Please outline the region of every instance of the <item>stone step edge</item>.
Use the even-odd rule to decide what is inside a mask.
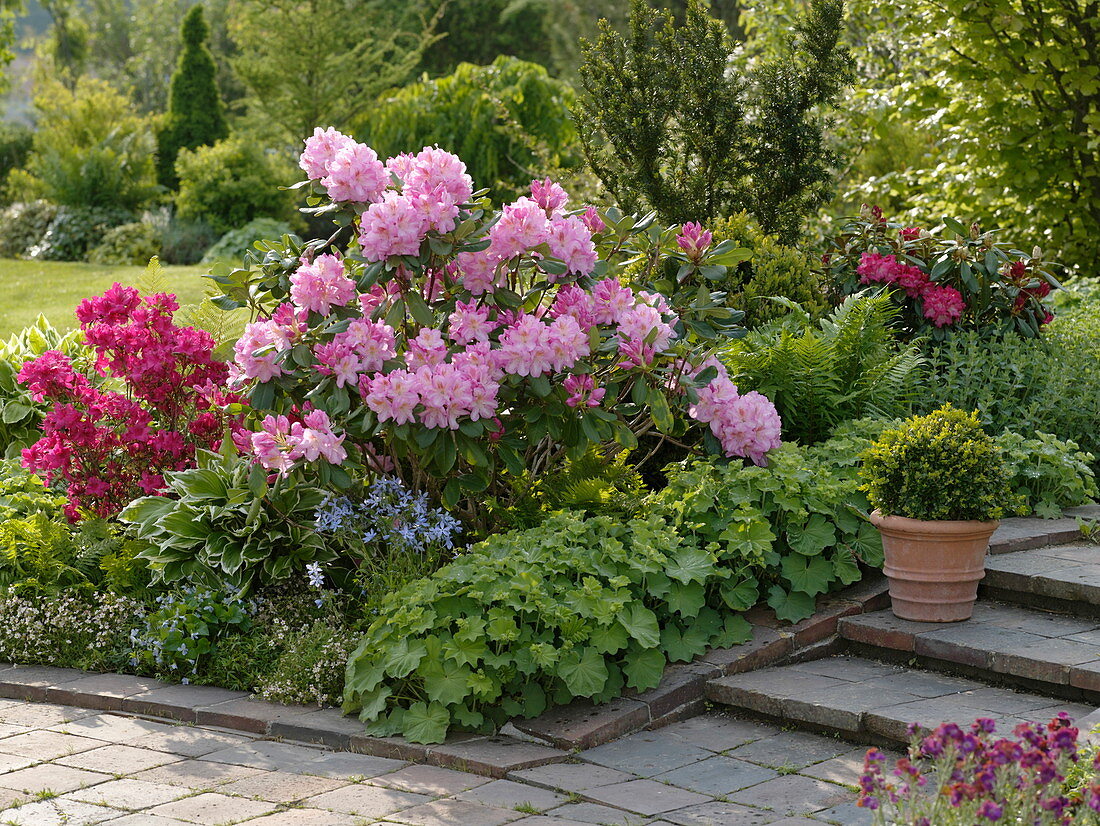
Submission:
[[[0,698],[53,703],[79,708],[245,732],[269,738],[321,745],[334,749],[446,767],[500,779],[511,772],[566,760],[570,752],[506,734],[489,736],[460,733],[449,736],[443,744],[421,745],[396,737],[376,737],[364,734],[364,725],[355,718],[344,716],[339,709],[286,705],[252,699],[248,693],[214,687],[170,684],[153,679],[114,673],[94,673],[59,667],[0,664]]]
[[[1032,517],[1016,517],[1003,519],[991,538],[989,550],[990,554],[1001,554],[1072,542],[1082,538],[1077,519],[1100,520],[1100,504],[1093,503],[1088,505],[1069,508],[1063,511],[1063,516],[1056,519],[1043,519]]]
[[[909,742],[909,725],[915,721],[890,714],[891,706],[857,711],[830,706],[826,704],[730,684],[732,678],[721,678],[708,682],[707,695],[710,701],[757,717],[835,734],[857,741],[880,743],[884,740],[892,744],[905,745]],[[1091,713],[1074,721],[1087,741],[1100,745],[1100,707]],[[972,680],[974,690],[988,688],[984,683]],[[1037,695],[1050,700],[1052,708],[1058,706],[1058,699]],[[982,713],[976,708],[970,711],[976,716]],[[954,720],[961,724],[968,721]]]
[[[930,671],[952,670],[990,685],[1006,682],[1015,682],[1028,690],[1040,689],[1059,695],[1064,699],[1100,700],[1100,671],[1071,664],[1056,663],[1019,653],[992,651],[962,642],[928,638],[897,628],[883,629],[845,617],[838,625],[839,636],[857,652],[866,654],[873,658],[888,659],[899,662],[915,659]]]

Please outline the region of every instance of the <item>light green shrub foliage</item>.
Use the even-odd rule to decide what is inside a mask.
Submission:
[[[280,477],[273,486],[268,484],[265,470],[228,450],[224,455],[199,450],[195,469],[167,473],[168,495],[143,497],[134,501],[120,513],[119,520],[132,526],[134,536],[150,544],[139,555],[150,564],[156,579],[170,584],[183,580],[210,588],[231,588],[243,594],[256,584],[280,581],[313,561],[329,561],[336,556],[313,530],[314,511],[324,498],[321,490],[297,479]]]
[[[293,204],[287,192],[280,191],[274,184],[290,184],[297,176],[288,162],[268,154],[261,145],[247,137],[237,135],[208,146],[180,150],[176,161],[179,189],[176,201],[178,217],[184,221],[204,221],[219,235],[243,226],[257,217],[269,217],[288,220],[293,216]]]
[[[895,429],[885,431],[863,456],[862,474],[870,502],[884,514],[922,520],[997,520],[1004,514],[1006,503],[1012,501],[1005,465],[995,443],[983,430],[976,415],[946,406],[930,414],[911,418]]]
[[[1096,460],[1092,454],[1080,451],[1076,442],[1061,440],[1050,434],[1038,432],[1029,438],[1012,432],[1006,432],[994,439],[1006,465],[1010,487],[1021,501],[1018,511],[1021,515],[1033,514],[1045,518],[1058,518],[1065,508],[1086,504],[1096,498],[1098,489],[1090,463]]]
[[[253,248],[254,242],[266,239],[278,238],[293,231],[289,223],[268,217],[261,217],[252,220],[242,227],[228,231],[206,251],[202,258],[202,263],[215,263],[219,261],[240,261],[246,251]]]
[[[345,710],[357,712],[375,734],[401,733],[414,742],[440,742],[450,727],[489,731],[511,718],[536,716],[548,706],[584,696],[601,703],[619,695],[625,687],[643,690],[657,685],[667,661],[688,661],[711,645],[728,645],[748,639],[750,627],[742,616],[718,611],[732,573],[714,554],[691,544],[658,516],[624,521],[603,516],[589,519],[564,511],[533,530],[492,536],[431,576],[412,583],[383,602],[379,615],[349,659],[345,689]]]
[[[1008,484],[1014,495],[1005,505],[1018,516],[1036,515],[1045,518],[1058,518],[1066,508],[1087,504],[1098,494],[1095,475],[1090,463],[1094,461],[1092,454],[1081,451],[1076,443],[1042,432],[1023,434],[1005,431],[993,438],[1006,468]],[[857,477],[862,455],[886,430],[901,426],[902,420],[863,419],[843,423],[827,441],[813,447],[809,453],[826,461],[835,468],[845,468],[852,479]]]
[[[793,623],[812,614],[817,594],[860,580],[859,562],[878,567],[882,558],[880,534],[866,521],[867,501],[853,475],[834,465],[830,454],[818,454],[789,443],[769,453],[769,466],[764,468],[700,461],[668,468],[668,486],[654,497],[651,508],[680,533],[720,559],[735,575],[722,588],[726,607],[745,611],[764,596],[779,618]]]
[[[1014,337],[987,339],[973,333],[960,334],[943,344],[926,350],[933,376],[921,398],[917,411],[922,413],[948,402],[967,410],[975,410],[988,431],[1033,429],[1076,441],[1084,451],[1100,457],[1100,357],[1100,308],[1094,304],[1068,310],[1053,321],[1042,340],[1020,340]],[[1094,458],[1093,469],[1100,467]]]
[[[477,185],[490,187],[495,197],[507,200],[526,191],[532,179],[547,174],[543,164],[568,168],[580,165],[580,149],[569,111],[574,98],[571,86],[550,76],[544,67],[502,54],[487,67],[460,63],[451,75],[409,85],[384,98],[365,118],[365,140],[383,157],[434,143],[462,158]]]
[[[841,422],[870,415],[891,417],[907,413],[921,382],[921,357],[915,347],[899,344],[889,324],[898,313],[888,295],[850,297],[827,317],[815,324],[807,313],[792,305],[795,312],[735,340],[720,355],[741,391],[756,390],[771,398],[782,419],[784,437],[805,444],[821,441]]]
[[[139,222],[133,222],[120,225],[109,230],[103,235],[102,240],[88,253],[87,260],[92,263],[116,265],[146,265],[154,257],[160,254],[160,241],[156,228],[150,224]]]
[[[715,243],[728,240],[736,247],[751,250],[752,257],[738,266],[729,268],[727,279],[713,287],[727,291],[729,305],[745,312],[744,326],[752,328],[787,314],[789,310],[785,305],[767,300],[774,296],[785,297],[801,305],[812,317],[817,318],[824,314],[827,304],[819,275],[813,269],[808,255],[793,247],[780,244],[775,236],[764,233],[750,215],[744,212],[712,222],[710,228]]]
[[[0,344],[0,442],[4,458],[20,457],[21,450],[29,446],[41,436],[40,426],[48,405],[34,400],[26,388],[16,380],[24,363],[37,357],[48,350],[58,350],[70,357],[81,371],[86,373],[93,368],[94,352],[83,345],[83,334],[77,330],[63,335],[52,326],[44,316],[40,315],[34,324],[10,336],[6,342]]]
[[[153,137],[151,119],[135,114],[130,99],[102,80],[83,75],[71,89],[59,80],[52,80],[42,85],[35,99],[39,119],[25,170],[15,170],[8,176],[8,186],[13,195],[40,197],[58,205],[107,209],[135,210],[155,195]]]

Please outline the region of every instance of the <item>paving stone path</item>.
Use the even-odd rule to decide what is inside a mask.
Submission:
[[[150,826],[245,824],[252,826],[500,826],[513,823],[525,826],[809,826],[868,824],[869,818],[851,803],[864,749],[835,738],[797,732],[721,714],[707,714],[579,753],[575,761],[522,770],[501,781],[443,768],[254,737],[242,734],[56,705],[3,700],[0,709],[0,824]]]

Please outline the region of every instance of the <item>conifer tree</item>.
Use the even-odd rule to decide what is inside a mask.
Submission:
[[[580,77],[582,89],[574,115],[589,164],[625,210],[654,209],[664,222],[707,221],[746,209],[768,233],[777,233],[786,244],[796,240],[805,216],[828,199],[835,159],[823,140],[826,123],[820,111],[834,101],[852,78],[851,57],[839,40],[843,22],[843,0],[812,0],[781,54],[752,65],[739,65],[726,25],[710,15],[706,0],[688,0],[682,24],[669,12],[656,10],[644,0],[632,0],[629,29],[624,37],[604,20],[597,43],[586,43]]]
[[[159,183],[173,190],[178,186],[175,164],[178,153],[183,148],[192,149],[217,142],[228,135],[223,105],[216,80],[216,64],[205,42],[209,33],[201,5],[194,5],[186,15],[181,26],[182,51],[170,82],[168,108],[165,125],[158,135],[157,169]]]

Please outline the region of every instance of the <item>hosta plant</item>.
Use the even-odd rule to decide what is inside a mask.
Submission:
[[[935,340],[944,340],[952,330],[971,329],[1019,334],[1027,338],[1037,337],[1054,316],[1046,297],[1060,286],[1053,273],[1056,265],[1045,259],[1039,247],[1029,254],[1012,248],[992,231],[983,231],[977,222],[967,227],[954,218],[943,218],[942,235],[925,228],[888,222],[878,207],[865,208],[858,218],[848,219],[830,241],[822,260],[826,281],[837,303],[846,296],[867,288],[889,291],[902,310],[901,327],[910,334],[930,335]]]
[[[217,275],[223,308],[249,307],[257,317],[236,346],[235,382],[249,391],[254,408],[268,413],[251,447],[262,466],[282,472],[313,462],[322,484],[349,485],[357,469],[391,473],[453,508],[463,502],[463,519],[477,526],[484,517],[479,501],[509,498],[508,474],[539,476],[603,443],[635,448],[639,436],[653,432],[680,443],[697,442],[707,424],[706,446],[715,452],[760,463],[779,442],[779,420],[769,400],[755,393],[739,394],[718,361],[708,358],[715,342],[739,333],[738,314],[723,306],[723,294],[706,288],[744,255],[694,225],[668,231],[613,210],[569,209],[567,194],[551,180],[533,182],[527,195],[493,212],[456,156],[434,147],[380,161],[372,149],[336,132],[316,130],[301,158],[315,212],[331,215],[340,227],[331,239],[304,244],[289,236],[246,258],[244,267]],[[624,264],[656,246],[678,263],[662,295],[653,284],[623,284],[616,276]],[[350,246],[342,254],[335,244],[350,234]]]
[[[329,562],[337,555],[313,528],[314,512],[324,499],[324,492],[297,477],[276,476],[270,483],[266,472],[248,458],[239,456],[228,439],[221,452],[199,451],[195,468],[167,473],[165,494],[135,499],[118,516],[131,526],[137,538],[149,544],[139,555],[148,562],[156,579],[170,584],[182,580],[212,589],[227,588],[245,595],[254,585],[282,580],[313,562]]]

